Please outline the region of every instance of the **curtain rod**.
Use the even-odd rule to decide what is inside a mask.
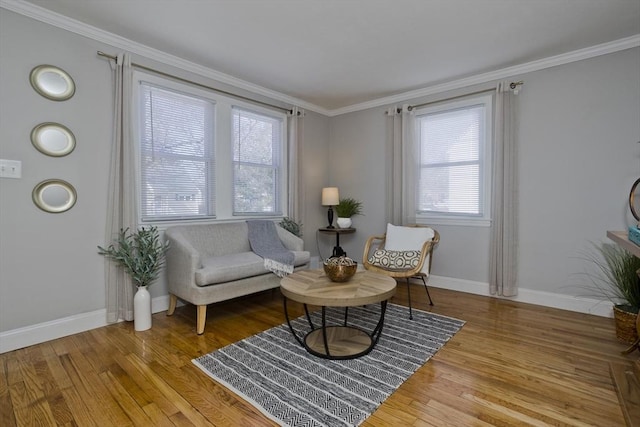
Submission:
[[[185,83],[196,86],[238,99],[268,107],[273,109],[277,109],[293,115],[293,109],[282,107],[243,96],[212,87],[164,72],[148,67],[136,63],[132,63],[131,66],[143,70]],[[107,54],[101,51],[97,51],[97,55],[113,60],[117,60],[116,56]]]
[[[408,110],[412,111],[413,109],[438,103],[472,96],[495,91],[497,89],[493,88],[491,89],[487,89],[465,94],[443,99],[420,104],[411,106],[408,106]],[[518,87],[523,85],[524,83],[522,80],[517,82],[512,82],[508,85],[510,89],[515,91]],[[402,109],[398,107],[397,111],[398,113],[402,112]]]

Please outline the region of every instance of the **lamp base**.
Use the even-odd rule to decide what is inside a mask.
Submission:
[[[331,229],[335,228],[333,225],[333,221],[334,215],[333,211],[332,206],[329,206],[327,216],[328,214],[328,221],[329,225],[325,228]]]

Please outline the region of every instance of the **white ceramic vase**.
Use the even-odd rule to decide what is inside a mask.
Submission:
[[[146,286],[139,286],[134,296],[134,327],[135,331],[144,331],[150,329],[152,325],[151,306],[151,296]]]
[[[350,228],[352,224],[352,222],[351,218],[338,217],[337,222],[338,227],[341,228]]]

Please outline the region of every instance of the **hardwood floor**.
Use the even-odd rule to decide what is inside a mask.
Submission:
[[[622,356],[619,352],[627,347],[615,340],[613,320],[588,315],[431,288],[435,306],[429,308],[424,288],[412,286],[414,307],[465,320],[467,324],[438,353],[406,382],[365,422],[362,426],[512,426],[517,425],[624,426],[625,422],[609,372],[609,362],[629,362],[638,360],[638,353]],[[154,314],[152,330],[135,333],[131,322],[116,324],[0,355],[0,426],[132,426],[270,426],[274,424],[250,405],[204,374],[190,362],[194,358],[284,322],[281,294],[276,290],[208,307],[206,331],[199,337],[195,332],[195,306],[177,308],[176,315]],[[400,286],[393,303],[406,304],[406,286]],[[292,306],[298,314],[302,314],[300,307]]]

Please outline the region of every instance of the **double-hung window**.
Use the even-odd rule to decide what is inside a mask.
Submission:
[[[212,101],[196,97],[143,82],[140,88],[140,175],[141,179],[140,196],[140,213],[143,221],[188,219],[214,217],[215,211],[214,115],[216,107]]]
[[[281,119],[239,108],[234,108],[232,116],[233,124],[232,144],[233,148],[233,211],[234,215],[251,214],[281,215],[280,190],[282,162],[283,121]]]
[[[449,102],[421,109],[416,112],[416,138],[419,149],[416,182],[416,219],[432,223],[470,225],[489,225],[490,217],[491,164],[492,100],[491,95],[487,95]]]
[[[286,114],[262,108],[184,84],[141,73],[135,73],[136,93],[135,123],[137,129],[139,196],[139,215],[142,223],[154,223],[162,221],[221,220],[244,217],[286,216],[287,196],[282,190],[286,185]]]

